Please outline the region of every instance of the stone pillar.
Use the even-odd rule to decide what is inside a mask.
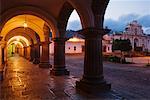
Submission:
[[[27,57],[27,47],[24,47],[24,57],[27,58],[26,55]]]
[[[40,62],[40,44],[35,44],[34,47],[35,48],[34,53],[33,64],[39,64]]]
[[[26,48],[26,58],[28,61],[29,57],[29,51],[28,51],[30,47],[28,45]],[[18,49],[20,48],[16,48]],[[19,51],[20,50],[18,50],[18,51]]]
[[[55,76],[62,75],[69,75],[69,71],[66,69],[65,62],[65,38],[55,38],[54,41],[54,65],[50,73],[53,75],[57,75]]]
[[[47,68],[52,67],[52,66],[49,61],[49,46],[50,42],[43,42],[42,44],[41,42],[42,48],[42,54],[40,58],[40,62],[39,67],[43,68]]]
[[[108,31],[109,33],[109,30],[100,29],[92,28],[88,28],[81,31],[79,31],[79,33],[85,36],[85,48],[84,65],[84,72],[83,76],[81,80],[76,82],[76,88],[88,92],[98,92],[107,91],[111,89],[111,85],[106,83],[103,76],[103,68],[102,51],[102,38],[104,34]]]
[[[32,45],[30,45],[30,60],[28,61],[33,61],[35,55],[34,54],[34,46]]]
[[[50,29],[46,23],[45,22],[43,29],[44,34],[45,38],[45,41],[41,43],[42,47],[42,54],[40,58],[40,62],[39,67],[43,68],[47,68],[52,67],[52,66],[49,61],[49,46],[50,42],[49,39]]]
[[[0,35],[0,43],[1,55],[0,53],[1,59],[0,57],[1,61],[1,64],[5,64],[7,55],[6,54],[7,48],[6,47],[6,43],[8,42],[4,41],[1,41],[2,37]],[[1,67],[1,66],[0,65],[0,67]]]
[[[2,64],[5,64],[5,48],[2,48]]]

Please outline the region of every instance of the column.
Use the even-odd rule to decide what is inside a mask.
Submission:
[[[62,75],[69,75],[69,71],[66,69],[65,62],[65,38],[55,38],[54,41],[54,65],[50,73],[53,75],[57,75],[55,76]]]
[[[30,45],[30,60],[28,61],[33,61],[35,55],[34,54],[34,46],[32,45]]]
[[[24,47],[24,57],[27,58],[26,56],[27,54],[27,47]]]
[[[35,48],[34,53],[33,64],[39,64],[40,62],[40,44],[35,44],[34,47]]]
[[[88,92],[96,92],[94,93],[100,92],[107,91],[111,89],[111,85],[106,83],[103,76],[103,68],[102,51],[102,38],[105,33],[109,32],[109,31],[107,28],[106,30],[102,29],[90,28],[88,28],[81,31],[79,31],[79,33],[85,36],[85,48],[84,65],[84,72],[83,76],[81,80],[76,82],[76,88]]]
[[[41,42],[42,48],[42,54],[40,58],[40,62],[39,67],[44,68],[48,68],[52,67],[52,66],[49,61],[49,46],[50,42],[43,42],[42,44]]]
[[[27,59],[30,60],[30,46],[27,46]]]
[[[5,64],[5,48],[2,48],[2,64]]]

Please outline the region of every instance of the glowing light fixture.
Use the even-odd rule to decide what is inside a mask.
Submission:
[[[24,22],[23,25],[24,28],[27,28],[28,26],[26,22]]]
[[[23,27],[26,28],[28,27],[26,20],[26,14],[25,16],[25,20],[23,24]]]
[[[17,42],[13,43],[16,45],[17,45]]]
[[[20,41],[20,39],[18,38],[15,40]]]

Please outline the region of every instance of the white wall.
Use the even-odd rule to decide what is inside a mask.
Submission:
[[[84,42],[66,42],[65,45],[65,53],[69,53],[67,54],[74,53],[82,53],[82,45],[84,45]],[[53,54],[54,52],[54,42],[52,42],[49,47],[50,49],[50,54]],[[76,50],[74,50],[74,47],[76,47]]]
[[[82,53],[82,47],[83,43],[79,42],[78,43],[74,42],[66,42],[65,53]],[[76,48],[76,49],[75,50],[75,48]]]

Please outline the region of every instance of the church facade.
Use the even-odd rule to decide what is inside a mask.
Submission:
[[[113,40],[118,39],[129,39],[131,43],[132,47],[132,50],[135,51],[150,51],[150,37],[149,35],[144,33],[142,27],[142,25],[141,25],[135,20],[133,21],[126,25],[128,26],[125,27],[125,31],[124,32],[116,33],[109,35],[109,38],[111,38],[110,40],[111,44]]]

